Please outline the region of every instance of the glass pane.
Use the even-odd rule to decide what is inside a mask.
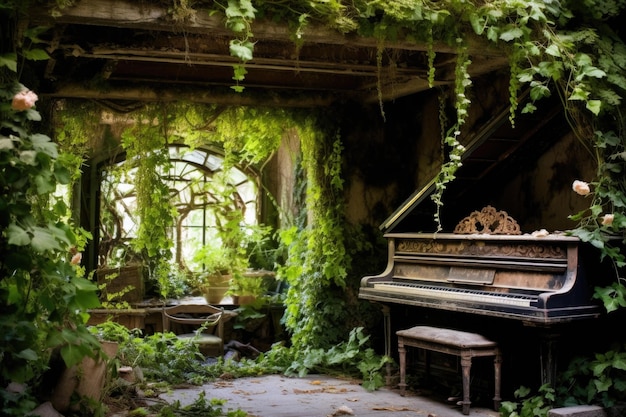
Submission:
[[[183,160],[195,163],[199,165],[205,165],[206,156],[207,156],[206,152],[205,152],[201,150],[195,150],[186,154],[182,157]]]

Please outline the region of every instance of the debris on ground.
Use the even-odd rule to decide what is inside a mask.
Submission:
[[[354,415],[354,411],[349,407],[342,405],[340,407],[327,417],[331,417],[343,415]]]

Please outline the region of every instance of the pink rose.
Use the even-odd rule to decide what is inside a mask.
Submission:
[[[602,219],[601,222],[601,224],[605,226],[609,226],[613,223],[614,219],[614,214],[605,214]]]
[[[70,263],[73,265],[79,265],[82,259],[82,253],[79,252],[72,256]]]
[[[590,188],[588,183],[579,180],[575,180],[573,183],[572,187],[575,192],[580,195],[584,196],[590,193]]]
[[[38,96],[34,92],[30,90],[22,90],[14,96],[11,105],[14,110],[19,111],[23,111],[28,110],[34,106],[36,101],[38,100]]]

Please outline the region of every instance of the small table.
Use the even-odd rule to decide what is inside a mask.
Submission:
[[[468,415],[470,408],[470,372],[472,357],[494,356],[495,390],[494,399],[494,409],[498,411],[500,406],[501,360],[501,354],[497,343],[478,334],[448,329],[426,326],[417,326],[409,329],[397,331],[400,368],[400,394],[404,397],[406,388],[406,350],[405,346],[409,346],[457,356],[461,358],[463,386],[463,393],[462,410],[463,414]],[[427,359],[425,371],[429,372],[429,364]]]

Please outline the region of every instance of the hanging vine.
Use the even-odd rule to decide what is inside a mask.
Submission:
[[[448,160],[444,161],[436,182],[434,191],[431,195],[431,199],[435,203],[436,207],[434,218],[437,225],[437,231],[442,231],[440,215],[440,210],[443,205],[443,195],[447,184],[454,180],[456,172],[462,165],[462,156],[466,149],[459,140],[462,125],[464,124],[468,115],[469,107],[471,103],[466,94],[467,89],[471,86],[472,82],[468,73],[468,67],[471,62],[468,57],[466,47],[459,38],[459,46],[457,50],[457,60],[455,69],[454,102],[454,107],[456,110],[456,119],[454,125],[447,129],[445,125],[441,125],[442,129],[446,130],[443,136],[443,145],[447,147],[441,154],[448,155]],[[445,120],[442,115],[439,120]],[[441,109],[440,112],[445,110]]]

